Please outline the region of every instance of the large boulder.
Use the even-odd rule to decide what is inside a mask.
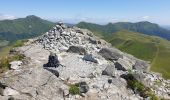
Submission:
[[[92,62],[97,63],[98,63],[97,59],[93,58],[95,57],[91,55],[93,54],[87,54],[89,55],[84,55],[83,60]]]
[[[86,50],[82,47],[80,46],[70,46],[68,50],[67,51],[67,52],[76,53],[83,55],[87,54]]]
[[[119,58],[123,58],[123,56],[117,51],[106,48],[102,48],[99,52],[99,54],[107,60],[112,60],[110,61],[114,60],[118,60]]]
[[[107,75],[113,77],[115,76],[115,66],[112,64],[109,65],[103,70],[102,75]]]
[[[55,67],[55,68],[59,66],[60,64],[59,59],[58,61],[58,56],[56,54],[52,53],[51,52],[48,59],[48,63],[43,65],[45,66],[43,67]]]

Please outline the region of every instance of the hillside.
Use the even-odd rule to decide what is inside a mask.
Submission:
[[[122,29],[117,27],[117,25],[114,25],[115,26],[114,29],[109,28],[108,26],[112,26],[113,24],[109,24],[105,26],[102,27],[101,25],[85,23],[79,23],[78,26],[86,28],[94,32],[96,33],[94,34],[98,34],[102,35],[102,39],[103,38],[109,42],[114,46],[123,51],[131,54],[138,58],[148,61],[150,61],[151,67],[150,69],[155,72],[158,72],[162,74],[164,78],[170,78],[170,66],[169,68],[170,62],[169,63],[170,58],[170,42],[164,39],[157,37],[153,36],[149,36],[144,34],[139,33],[126,30],[119,30],[119,31],[116,29]],[[114,33],[111,34],[111,32],[112,32]],[[110,32],[110,33],[106,33],[109,32]],[[119,24],[118,22],[117,24]],[[115,28],[116,26],[117,28]],[[110,31],[107,31],[108,30]]]
[[[4,39],[4,40],[11,41],[9,42],[14,41],[20,39],[29,38],[37,36],[49,30],[49,29],[55,24],[46,20],[44,20],[36,16],[32,15],[31,15],[24,18],[20,18],[12,20],[6,20],[0,21],[0,37]]]
[[[138,58],[151,62],[151,69],[152,71],[162,73],[163,77],[166,78],[170,78],[170,66],[169,68],[170,62],[169,63],[170,57],[170,42],[166,40],[162,39],[158,37],[149,36],[140,34],[140,33],[131,32],[127,31],[119,31],[115,33],[114,33],[113,37],[108,39],[108,40],[112,45],[116,47],[122,51],[126,52],[133,55]]]
[[[157,36],[170,40],[170,31],[163,28],[156,24],[145,21],[144,22],[140,22],[134,23],[126,22],[110,23],[106,25],[100,25],[91,23],[81,22],[76,25],[81,28],[86,28],[94,32],[101,33],[99,34],[105,35],[107,36],[112,34],[117,31],[123,30],[127,30],[135,32],[144,33],[142,34]]]

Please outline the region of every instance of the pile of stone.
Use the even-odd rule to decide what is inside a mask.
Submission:
[[[67,27],[66,25],[61,22],[59,22],[54,28],[47,32],[37,40],[39,44],[40,43],[41,43],[45,49],[55,51],[60,52],[68,50],[69,47],[72,46],[82,46],[86,48],[87,49],[92,49],[96,48],[91,46],[91,44],[95,44],[95,46],[98,44],[101,44],[101,41],[96,41],[96,40],[92,33],[89,31],[85,29],[81,29],[76,27]],[[100,47],[99,45],[98,47]]]

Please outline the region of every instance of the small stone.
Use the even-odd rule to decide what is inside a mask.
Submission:
[[[22,61],[12,61],[14,62],[10,62],[10,66],[11,64],[10,68],[14,70],[16,70],[20,68],[22,63]]]
[[[65,96],[68,96],[69,94],[69,90],[66,89],[63,91]]]
[[[108,79],[108,83],[111,84],[112,83],[112,79]]]
[[[99,62],[91,55],[93,54],[88,54],[90,55],[86,55],[83,57],[83,61],[84,60],[92,62],[97,63]]]

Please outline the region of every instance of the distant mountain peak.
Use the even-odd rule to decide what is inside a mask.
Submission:
[[[27,16],[26,17],[26,18],[33,19],[42,19],[40,17],[33,15],[29,15]]]

